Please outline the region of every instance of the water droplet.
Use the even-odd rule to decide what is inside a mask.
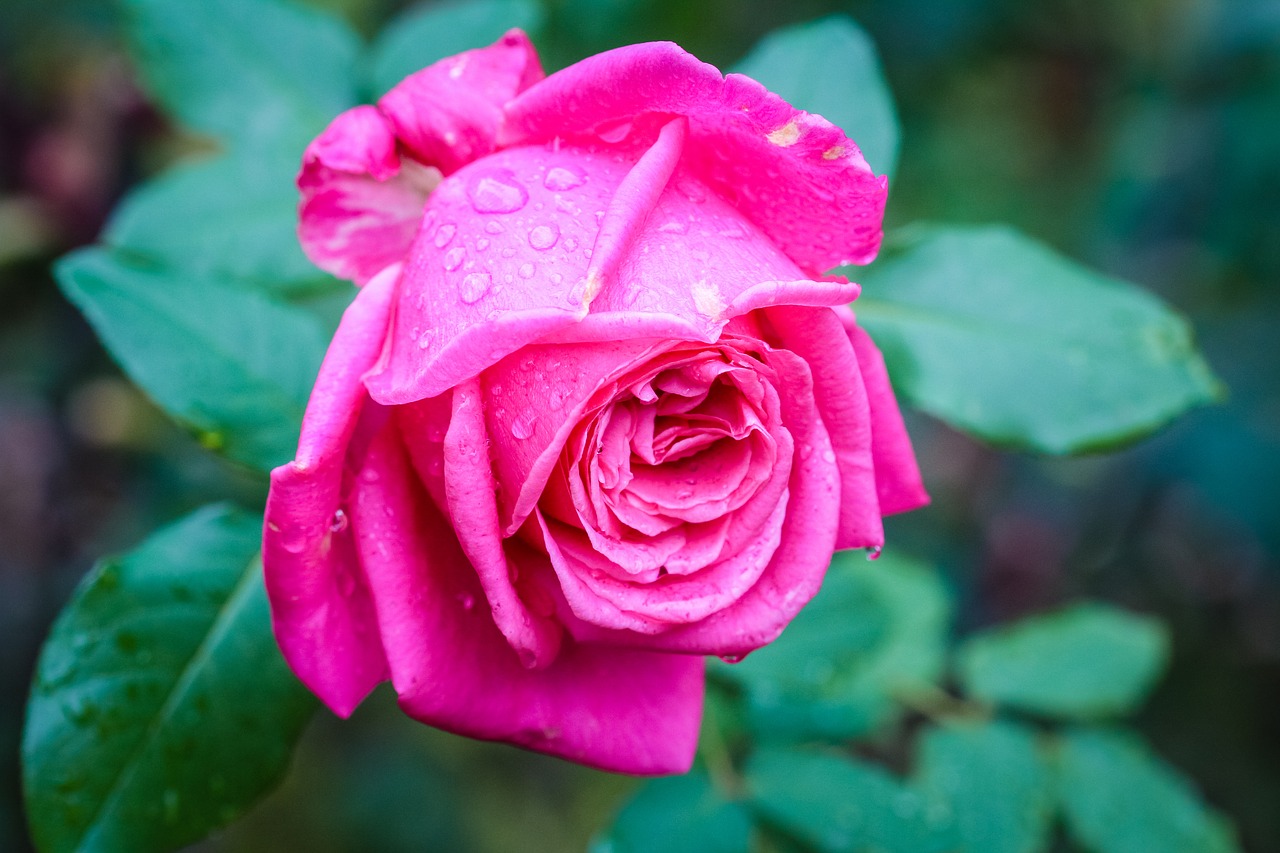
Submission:
[[[495,220],[491,220],[485,224],[485,231],[490,234],[497,234],[502,233],[504,229],[501,223]]]
[[[537,417],[537,413],[532,409],[527,409],[512,421],[510,429],[512,436],[519,440],[523,440],[532,436]]]
[[[306,546],[308,539],[300,528],[293,525],[281,532],[281,542],[282,546],[287,552],[296,554],[302,552]]]
[[[426,349],[430,347],[433,341],[435,334],[434,330],[428,329],[421,334],[417,341],[417,344],[420,349]]]
[[[720,659],[725,662],[731,664],[735,664],[740,662],[745,659],[746,655],[744,654],[730,654],[726,655],[719,655]]]
[[[436,230],[433,241],[436,247],[443,249],[454,237],[456,233],[456,226],[451,223],[443,223]]]
[[[585,180],[585,175],[575,168],[571,167],[553,167],[548,171],[544,180],[544,186],[548,189],[554,191],[565,191],[580,186]]]
[[[329,526],[329,530],[334,533],[338,533],[344,531],[348,525],[348,518],[344,510],[340,508],[334,512]]]
[[[81,697],[72,697],[63,706],[63,710],[69,720],[77,726],[85,726],[92,722],[98,715],[98,707],[91,700]]]
[[[468,195],[474,209],[481,213],[512,213],[524,207],[528,201],[528,193],[509,169],[500,169],[473,178],[468,187]]]
[[[606,122],[596,128],[596,134],[602,141],[612,144],[623,141],[630,135],[632,128],[632,122],[628,120]]]
[[[513,247],[508,246],[502,249],[501,253],[502,257],[507,258],[511,258],[515,256],[516,252]]]
[[[665,223],[658,228],[659,232],[664,233],[683,234],[687,232],[687,224],[677,220],[672,220]]]
[[[883,551],[883,547],[878,545],[866,548],[866,557],[868,561],[874,561],[879,559]]]
[[[535,270],[533,263],[525,263],[519,268],[518,272],[521,277],[527,279],[533,277]]]
[[[559,239],[560,234],[558,226],[553,223],[536,226],[529,233],[529,243],[535,250],[544,251],[553,247]]]
[[[476,242],[476,249],[479,251],[483,251],[487,249],[491,242],[486,238],[479,238]]]
[[[677,189],[685,198],[694,203],[703,203],[706,199],[706,193],[699,183],[691,179],[681,180],[677,185]]]
[[[457,594],[456,598],[464,610],[468,611],[472,610],[475,605],[475,597],[466,592]]]
[[[493,281],[490,273],[470,273],[463,278],[459,286],[459,296],[465,304],[472,304],[478,301],[488,293]]]
[[[442,261],[442,265],[446,271],[454,271],[461,265],[465,257],[465,249],[461,247],[455,247],[445,254]]]
[[[563,280],[563,275],[557,272],[555,272],[550,275],[550,281],[556,285],[560,284]]]
[[[571,252],[576,250],[578,246],[578,241],[572,237],[567,237],[564,242],[564,247],[566,250]]]

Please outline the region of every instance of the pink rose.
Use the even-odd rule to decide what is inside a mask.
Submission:
[[[837,127],[792,107],[751,79],[720,73],[669,43],[635,45],[595,56],[545,79],[526,36],[514,30],[495,45],[447,59],[407,78],[378,102],[342,113],[308,148],[300,175],[302,244],[318,265],[363,285],[331,343],[306,413],[296,460],[275,470],[266,515],[264,561],[277,638],[294,672],[335,712],[346,716],[378,682],[390,677],[405,713],[432,725],[474,737],[503,740],[607,769],[639,773],[679,772],[691,765],[700,721],[704,654],[737,658],[773,640],[817,591],[834,548],[879,548],[884,514],[918,507],[927,500],[879,352],[846,307],[858,286],[822,273],[837,264],[869,262],[878,249],[886,186]]]

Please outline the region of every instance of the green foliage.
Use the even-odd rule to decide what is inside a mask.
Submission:
[[[866,287],[854,306],[860,321],[883,350],[893,380],[904,401],[978,437],[998,444],[1053,453],[1070,453],[1107,447],[1146,435],[1192,407],[1218,400],[1223,390],[1195,348],[1188,323],[1147,292],[1079,266],[1007,227],[947,227],[919,228],[904,250],[852,275]]]
[[[833,16],[810,23],[791,26],[771,32],[732,70],[754,78],[798,108],[821,115],[842,129],[857,143],[869,165],[878,173],[893,177],[898,158],[899,132],[893,99],[881,68],[873,42],[859,26],[845,16]]]
[[[287,669],[272,636],[258,553],[262,519],[212,505],[163,530],[123,559],[104,561],[84,580],[47,640],[38,665],[22,747],[28,814],[34,838],[42,851],[159,851],[177,848],[234,819],[275,782],[316,702]]]
[[[1071,835],[1091,853],[1149,853],[1153,851],[1178,851],[1182,853],[1232,853],[1239,849],[1228,823],[1199,800],[1189,782],[1151,754],[1134,735],[1113,730],[1080,728],[1066,731],[1059,740],[1056,757],[1059,795]]]
[[[927,729],[919,740],[915,784],[932,802],[945,804],[953,816],[959,849],[973,853],[1029,853],[1046,849],[1053,809],[1050,772],[1034,732],[1018,724],[996,721],[979,724],[963,722]]]
[[[1158,622],[1099,604],[1081,604],[1053,614],[1032,618],[974,636],[959,649],[958,673],[967,692],[975,698],[1002,706],[1057,718],[1084,719],[1112,716],[1132,711],[1146,695],[1168,660],[1168,633]]]
[[[865,560],[860,552],[836,554],[820,594],[792,621],[778,640],[738,664],[717,666],[714,672],[741,685],[746,695],[750,722],[760,737],[767,739],[840,738],[862,735],[888,723],[900,709],[892,697],[933,687],[943,670],[950,610],[949,601],[936,573],[919,562],[889,551],[876,561]]]
[[[292,173],[254,156],[232,155],[178,166],[131,192],[116,209],[101,239],[109,245],[192,275],[218,274],[246,280],[272,291],[295,289],[326,278],[303,255],[296,234],[297,191],[292,180]]]
[[[754,755],[748,762],[745,773],[752,804],[763,819],[824,853],[879,850],[885,853],[942,853],[956,849],[955,827],[949,809],[905,785],[879,767],[839,755],[767,748]]]
[[[206,0],[196,3],[161,0],[123,0],[132,52],[149,90],[169,114],[188,127],[230,143],[233,148],[278,156],[277,162],[296,164],[306,144],[336,115],[356,102],[355,69],[360,50],[359,40],[344,23],[317,10],[274,0]]]
[[[519,27],[534,36],[543,23],[544,14],[540,5],[529,0],[478,0],[478,2],[450,2],[413,8],[389,24],[378,37],[370,51],[368,72],[370,95],[378,98],[408,75],[440,59],[494,42],[510,29]]]
[[[745,806],[724,796],[704,773],[696,771],[684,776],[658,779],[646,784],[620,813],[606,837],[598,840],[592,845],[592,853],[746,853],[750,846],[751,821]]]
[[[83,313],[128,374],[168,413],[197,432],[202,442],[245,464],[266,470],[292,459],[303,413],[328,341],[323,323],[312,314],[216,276],[188,274],[137,264],[109,251],[95,248],[77,252],[60,261],[55,271],[65,294]]]

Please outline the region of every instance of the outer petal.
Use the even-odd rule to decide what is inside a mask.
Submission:
[[[379,636],[369,628],[376,623],[364,575],[354,551],[350,526],[341,510],[346,461],[366,395],[359,377],[377,356],[385,330],[398,269],[391,268],[368,285],[347,310],[324,361],[305,416],[297,460],[274,470],[266,509],[263,551],[264,570],[276,636],[287,661],[303,682],[337,713],[346,717],[375,684],[387,677],[387,666]]]
[[[918,466],[887,372],[882,354],[865,330],[857,325],[852,312],[841,312],[855,352],[870,402],[872,431],[872,452],[875,468],[877,490],[882,513],[889,514],[915,509],[929,503],[929,497],[924,488]]]
[[[397,137],[415,159],[437,167],[445,175],[493,151],[503,107],[509,100],[544,77],[534,47],[523,32],[513,29],[491,46],[472,50],[442,60],[406,78],[378,101],[378,107],[388,119]]]
[[[735,205],[811,275],[844,263],[868,263],[878,251],[888,179],[874,176],[854,143],[825,119],[799,111],[749,78],[733,74],[726,77],[671,43],[651,43],[620,48],[588,58],[548,78],[510,103],[499,142],[506,146],[594,132],[613,138],[623,123],[652,112],[686,116],[689,120],[688,162],[699,178]]]
[[[779,345],[804,358],[813,374],[815,402],[830,439],[841,479],[840,524],[836,548],[872,547],[884,544],[884,536],[878,492],[877,467],[873,460],[874,440],[872,418],[859,361],[852,346],[846,344],[848,334],[835,313],[827,309],[786,306],[765,310]]]
[[[301,192],[299,236],[303,249],[314,263],[336,276],[363,284],[388,265],[403,260],[416,232],[426,197],[440,180],[440,172],[409,160],[402,164],[393,131],[386,119],[374,107],[360,106],[342,113],[307,148],[297,183]]]
[[[545,669],[526,670],[496,627],[486,609],[475,606],[483,591],[447,524],[409,474],[410,464],[390,433],[383,433],[370,447],[365,470],[377,476],[365,481],[351,509],[361,557],[367,568],[394,685],[405,712],[426,723],[467,736],[506,741],[608,770],[649,774],[685,772],[690,766],[696,745],[703,690],[701,658],[568,643],[554,663]]]

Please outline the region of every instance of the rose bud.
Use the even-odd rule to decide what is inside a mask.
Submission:
[[[494,45],[443,60],[407,78],[377,102],[342,113],[308,148],[299,178],[302,245],[319,266],[363,285],[333,339],[306,412],[296,460],[275,470],[267,508],[264,563],[276,634],[293,671],[336,713],[347,716],[375,685],[389,677],[407,715],[454,733],[505,741],[617,772],[672,773],[691,766],[700,721],[704,654],[737,659],[773,640],[818,590],[834,548],[880,548],[883,517],[927,502],[880,354],[847,307],[859,287],[823,271],[875,257],[888,181],[873,174],[854,143],[823,118],[799,111],[749,78],[717,71],[669,43],[642,44],[600,54],[544,79],[529,40],[515,30]]]

